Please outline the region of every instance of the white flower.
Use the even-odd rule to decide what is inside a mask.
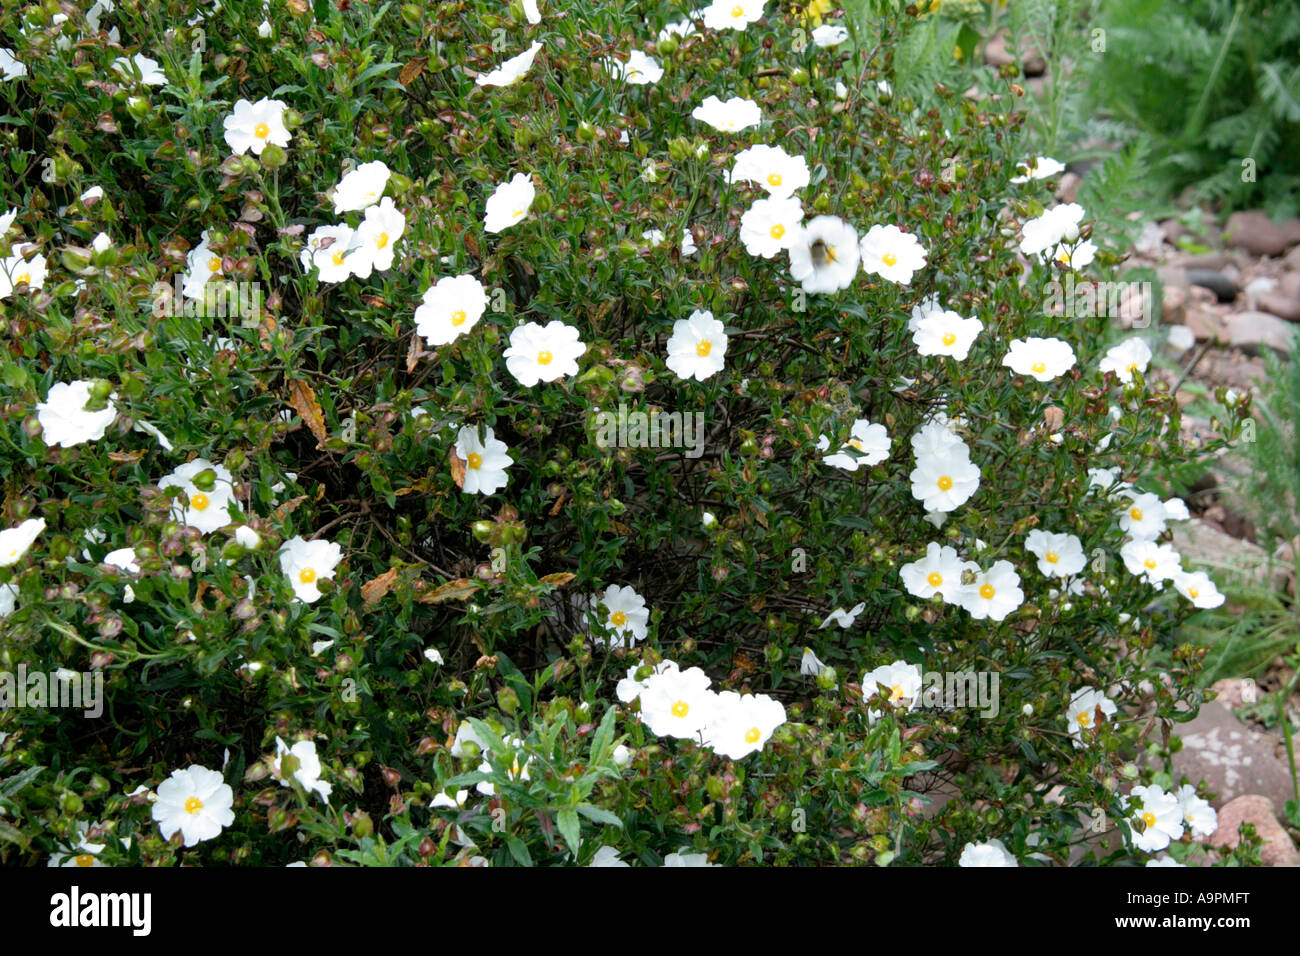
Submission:
[[[720,30],[727,29],[742,30],[762,17],[766,0],[714,0],[709,6],[700,11],[705,27],[711,30]]]
[[[253,104],[244,98],[237,101],[233,113],[223,119],[224,138],[234,154],[243,154],[250,150],[259,157],[269,143],[282,147],[289,146],[291,135],[283,123],[283,115],[288,107],[282,101],[263,98]]]
[[[0,78],[7,81],[20,78],[28,74],[26,66],[15,58],[14,51],[10,48],[0,48]]]
[[[1121,549],[1120,554],[1127,569],[1133,574],[1142,577],[1158,590],[1162,590],[1164,581],[1175,579],[1181,571],[1179,554],[1169,545],[1159,545],[1150,540],[1136,540],[1126,543]]]
[[[0,584],[0,619],[4,619],[13,613],[17,607],[17,599],[19,592],[18,587],[12,583]],[[4,742],[2,736],[0,736],[0,742]]]
[[[1178,520],[1182,521],[1189,520],[1191,516],[1186,504],[1181,498],[1174,497],[1162,502],[1162,507],[1164,511],[1164,516],[1166,520]]]
[[[0,238],[3,238],[16,220],[18,213],[18,209],[14,207],[3,213],[0,213]]]
[[[1148,852],[1158,851],[1167,848],[1171,841],[1180,839],[1183,834],[1183,808],[1177,795],[1165,792],[1158,784],[1147,787],[1135,786],[1130,795],[1123,800],[1124,811],[1133,810],[1132,822],[1133,826],[1132,840],[1135,848]],[[1142,832],[1137,832],[1140,824]]]
[[[533,758],[525,753],[523,739],[507,735],[502,741],[510,750],[510,764],[506,771],[508,779],[528,781],[530,779],[529,770]],[[474,788],[481,794],[491,797],[498,793],[495,784],[490,781],[479,781]],[[487,749],[483,748],[484,757],[477,770],[482,773],[491,773],[493,768]]]
[[[532,25],[540,24],[542,18],[538,4],[538,0],[522,0],[523,9],[528,23]]]
[[[503,87],[512,85],[524,76],[530,68],[537,53],[541,50],[542,46],[541,42],[533,42],[528,49],[503,63],[489,73],[477,75],[476,82],[477,86],[499,86]]]
[[[661,229],[654,228],[644,231],[641,239],[646,242],[649,247],[655,247],[661,245],[665,241],[666,235]]]
[[[611,756],[614,762],[620,768],[628,766],[633,758],[633,751],[624,745],[620,744],[614,748]]]
[[[688,256],[693,255],[698,252],[698,247],[696,246],[692,232],[690,228],[686,228],[683,233],[680,250],[682,256]]]
[[[652,85],[663,77],[663,69],[654,59],[637,48],[630,52],[626,63],[613,58],[605,60],[605,65],[611,74],[633,85]]]
[[[220,278],[222,274],[222,257],[210,249],[210,230],[204,230],[199,244],[187,254],[186,271],[183,282],[182,295],[187,298],[202,299],[207,282],[212,278]]]
[[[343,223],[318,229],[314,234],[320,238],[320,245],[312,255],[312,262],[318,271],[318,277],[321,282],[342,282],[354,275],[369,276],[372,266],[369,251],[359,244],[356,231]]]
[[[783,249],[790,248],[791,244],[799,239],[803,220],[803,210],[800,202],[796,197],[757,200],[740,218],[740,238],[749,254],[770,259]]]
[[[1217,813],[1209,802],[1197,796],[1195,785],[1185,783],[1176,794],[1183,813],[1183,823],[1194,836],[1208,837],[1218,829]]]
[[[264,19],[258,26],[257,31],[260,38],[270,38],[273,34],[273,28],[270,22]]]
[[[1045,262],[1052,259],[1069,269],[1078,270],[1085,268],[1095,260],[1097,249],[1092,240],[1085,240],[1072,243],[1061,243],[1052,250],[1045,250],[1039,254],[1040,259]]]
[[[74,381],[70,383],[56,383],[51,386],[46,401],[36,405],[38,420],[42,428],[44,442],[49,446],[72,447],[86,442],[102,439],[108,427],[117,418],[117,409],[111,398],[103,409],[96,411],[87,410],[85,406],[90,400],[91,381]]]
[[[1103,718],[1108,719],[1118,711],[1115,703],[1099,691],[1089,686],[1083,686],[1073,692],[1066,714],[1066,718],[1069,731],[1075,739],[1074,744],[1076,748],[1086,745],[1087,741],[1084,737],[1084,732],[1093,730],[1102,721],[1096,716],[1099,709]]]
[[[197,529],[205,535],[232,523],[228,507],[234,501],[233,474],[222,465],[199,458],[180,466],[158,482],[161,489],[180,488],[183,494],[172,502],[172,516],[181,523]],[[203,490],[195,482],[196,477],[208,470],[213,471],[213,482],[209,489]]]
[[[732,183],[741,181],[754,182],[762,187],[771,199],[784,199],[789,197],[797,190],[810,184],[810,172],[806,158],[802,156],[790,156],[783,148],[759,144],[748,148],[737,154],[731,171],[723,175],[726,181]]]
[[[138,72],[140,76],[140,82],[147,86],[157,86],[166,85],[167,77],[156,60],[142,54],[136,54],[132,58],[118,57],[112,64],[112,69],[129,80]]]
[[[980,844],[968,843],[964,846],[958,863],[959,867],[1019,867],[1018,862],[999,839],[993,839],[985,843]]]
[[[914,710],[919,701],[922,684],[922,672],[917,666],[902,660],[896,660],[888,665],[882,665],[864,674],[862,681],[862,693],[864,701],[879,693],[878,685],[884,686],[888,692],[888,701],[893,708],[904,707],[908,710]],[[868,709],[869,722],[874,723],[880,716],[879,712]]]
[[[728,341],[723,323],[713,317],[712,312],[705,310],[695,310],[688,319],[679,319],[675,321],[672,334],[667,343],[667,367],[680,379],[688,380],[692,378],[702,381],[723,370]]]
[[[939,303],[937,292],[925,298],[911,309],[911,317],[908,323],[908,332],[916,332],[919,328],[920,322],[931,315],[945,311]]]
[[[1079,238],[1078,225],[1084,214],[1084,210],[1079,204],[1072,203],[1056,206],[1039,217],[1026,222],[1023,227],[1020,251],[1027,256],[1036,255],[1046,250],[1052,249],[1063,241],[1074,242]]]
[[[1158,496],[1152,493],[1140,493],[1133,491],[1125,491],[1121,493],[1130,499],[1129,504],[1118,512],[1120,529],[1136,540],[1150,540],[1156,538],[1166,530],[1167,515],[1163,504]]]
[[[404,233],[407,218],[396,209],[391,199],[384,197],[377,206],[366,208],[364,221],[355,232],[358,246],[365,251],[368,264],[380,271],[386,271],[392,267],[395,245]],[[358,273],[361,278],[367,278],[370,270],[367,266],[365,273]]]
[[[1099,368],[1102,373],[1114,372],[1122,383],[1129,384],[1133,381],[1134,373],[1145,373],[1153,353],[1144,339],[1137,337],[1132,337],[1111,348],[1101,360]]]
[[[1030,532],[1026,540],[1026,549],[1038,557],[1038,570],[1047,577],[1067,577],[1081,572],[1086,564],[1086,559],[1080,539],[1072,534],[1052,533],[1037,529]]]
[[[432,346],[447,345],[475,326],[485,311],[489,300],[485,288],[474,276],[466,274],[452,277],[443,277],[424,292],[421,305],[415,310],[416,331]]]
[[[428,648],[423,651],[423,655],[427,660],[436,665],[443,665],[445,661],[439,650],[435,648]]]
[[[812,39],[815,45],[823,48],[836,46],[848,40],[849,36],[848,30],[843,26],[824,24],[812,30]]]
[[[629,704],[640,696],[644,691],[648,683],[649,677],[644,680],[637,680],[638,665],[627,669],[626,677],[620,680],[616,687],[616,695],[622,703]],[[664,660],[653,668],[650,676],[680,670],[676,662],[669,660]]]
[[[732,760],[740,760],[752,753],[761,750],[776,728],[786,721],[786,711],[781,703],[767,695],[741,695],[732,691],[724,691],[717,695],[714,717],[704,731],[704,743],[717,753]]]
[[[7,298],[17,287],[25,285],[29,292],[41,289],[48,274],[46,256],[38,253],[28,261],[22,253],[18,252],[0,261],[0,299]]]
[[[478,734],[468,720],[464,720],[460,724],[449,751],[452,757],[459,758],[471,755],[471,751],[466,748],[466,744],[472,744],[477,748],[477,752],[481,753],[487,751],[487,744]]]
[[[1001,363],[1011,368],[1018,374],[1031,376],[1040,382],[1049,381],[1066,372],[1074,365],[1075,355],[1070,345],[1060,339],[1032,337],[1026,339],[1013,339],[1009,351]]]
[[[913,498],[922,502],[926,511],[950,512],[961,506],[979,489],[981,470],[969,460],[969,449],[958,439],[955,445],[940,453],[917,454],[916,466],[909,476]]]
[[[724,102],[715,95],[710,95],[691,112],[694,118],[722,132],[737,132],[759,124],[762,120],[761,110],[757,103],[751,100],[739,97],[733,97]]]
[[[1168,855],[1162,857],[1147,859],[1145,867],[1181,867],[1185,868],[1187,864],[1178,862]]]
[[[893,225],[873,225],[861,240],[860,251],[863,269],[868,274],[876,274],[888,281],[908,286],[914,273],[926,265],[926,251],[915,235],[903,231]]]
[[[261,536],[249,526],[245,525],[241,525],[235,529],[234,538],[237,543],[248,550],[256,550],[260,547],[261,541]]]
[[[184,770],[174,770],[169,777],[157,787],[157,798],[151,809],[152,820],[158,822],[160,832],[164,839],[169,839],[179,831],[182,835],[185,847],[191,847],[202,841],[218,837],[224,828],[234,823],[234,815],[232,809],[234,795],[230,786],[225,783],[220,772],[207,769],[199,765],[192,765]]]
[[[477,428],[471,425],[460,427],[455,448],[457,457],[465,463],[465,473],[462,491],[469,494],[478,493],[489,495],[506,486],[509,480],[505,470],[515,462],[508,454],[508,446],[496,438],[491,427],[485,428],[485,438],[480,441]]]
[[[707,853],[690,854],[672,853],[664,857],[663,867],[709,867],[718,865],[709,862]]]
[[[529,176],[518,172],[509,182],[498,185],[487,201],[485,210],[484,225],[485,231],[492,233],[499,233],[503,230],[520,222],[527,214],[536,196],[536,190]]]
[[[685,19],[680,21],[668,24],[657,34],[657,41],[662,44],[673,37],[682,38],[696,35],[696,28],[690,19]]]
[[[872,423],[866,419],[856,419],[851,429],[849,441],[841,447],[840,451],[834,454],[823,456],[823,463],[853,472],[863,465],[872,466],[880,463],[888,458],[892,442],[883,425]],[[816,450],[823,451],[829,450],[829,438],[824,434],[819,437]],[[851,449],[858,453],[856,457],[851,453],[846,453]]]
[[[586,345],[580,341],[578,329],[557,320],[550,322],[544,327],[537,323],[531,322],[513,329],[510,336],[510,346],[504,352],[507,368],[520,384],[526,387],[534,386],[540,382],[550,382],[568,375],[576,375],[578,371],[577,359],[586,351]]]
[[[809,221],[791,242],[789,249],[791,275],[808,293],[830,293],[849,287],[857,274],[860,256],[856,232],[851,225],[836,217],[823,215]]]
[[[107,565],[132,574],[138,574],[140,570],[135,549],[130,547],[113,550],[104,556],[103,563]]]
[[[1225,603],[1225,597],[1218,589],[1207,573],[1201,571],[1189,573],[1180,570],[1173,578],[1174,587],[1197,608],[1206,609],[1218,608]]]
[[[18,525],[0,532],[0,567],[13,565],[25,554],[46,526],[44,518],[34,518],[25,520]]]
[[[291,787],[289,776],[308,792],[316,792],[327,805],[332,785],[320,779],[322,766],[317,753],[314,741],[306,740],[300,741],[290,747],[277,735],[274,774],[283,787]],[[297,759],[298,765],[291,775],[286,775],[284,769],[284,759],[287,755]]]
[[[818,676],[826,669],[827,665],[817,657],[817,655],[809,648],[805,647],[801,656],[800,669],[801,675],[808,676]]]
[[[609,641],[610,646],[630,646],[647,637],[649,611],[643,598],[632,588],[611,584],[599,600],[607,612],[603,624],[613,635]],[[593,635],[594,642],[600,644],[606,643],[602,638]]]
[[[857,616],[866,608],[865,602],[860,602],[850,611],[846,612],[841,608],[837,608],[830,612],[818,628],[823,629],[836,622],[843,630],[853,626]]]
[[[336,567],[342,559],[342,550],[338,544],[321,539],[307,541],[300,536],[296,536],[280,546],[279,557],[282,572],[288,577],[297,599],[306,603],[313,603],[322,596],[317,582],[322,579],[333,579]]]
[[[1020,578],[1011,562],[999,559],[987,572],[976,572],[975,581],[969,585],[963,585],[959,590],[955,601],[964,607],[976,620],[989,619],[1001,622],[1024,602],[1024,594],[1019,586]]]
[[[630,864],[619,859],[618,851],[613,846],[602,846],[596,852],[588,865],[590,867],[630,867]]]
[[[712,681],[699,667],[693,667],[686,670],[669,670],[649,677],[640,695],[641,718],[656,736],[671,736],[681,738],[693,738],[703,730],[713,719],[717,695],[708,689]]]
[[[983,328],[982,322],[977,318],[966,319],[951,310],[936,310],[928,313],[917,322],[913,340],[921,356],[938,355],[951,357],[959,361],[966,360],[973,342]]]
[[[1024,175],[1012,177],[1009,181],[1014,184],[1020,184],[1035,180],[1047,179],[1064,171],[1065,165],[1052,158],[1040,156],[1025,163],[1018,164],[1018,168],[1025,171]]]
[[[910,595],[926,600],[937,594],[942,595],[944,601],[950,603],[955,602],[962,583],[963,571],[978,573],[979,567],[974,561],[962,561],[954,548],[931,541],[927,546],[925,557],[917,561],[904,565],[900,569],[900,576]]]
[[[73,868],[90,868],[107,866],[97,857],[107,844],[89,842],[88,833],[91,827],[87,821],[77,822],[76,842],[69,847],[63,848],[51,855],[46,867]]]
[[[339,214],[350,211],[360,211],[379,201],[391,176],[391,169],[383,162],[378,160],[361,164],[345,175],[335,187],[333,193],[335,214]]]

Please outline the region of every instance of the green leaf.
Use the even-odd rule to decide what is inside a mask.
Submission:
[[[512,834],[505,834],[505,841],[508,849],[512,856],[521,866],[530,867],[534,865],[526,845],[516,836]]]
[[[581,841],[580,832],[580,822],[577,814],[574,809],[566,808],[558,811],[556,817],[557,827],[560,831],[570,852],[576,853]]]
[[[605,825],[611,825],[623,828],[623,821],[612,812],[590,804],[581,804],[576,808],[578,813],[590,820]]]

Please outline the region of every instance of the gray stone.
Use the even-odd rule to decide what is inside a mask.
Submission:
[[[1300,237],[1293,238],[1293,228],[1276,223],[1262,209],[1232,213],[1225,225],[1224,238],[1229,245],[1259,256],[1282,256],[1292,244],[1300,241]]]
[[[1213,252],[1209,253],[1190,254],[1172,257],[1170,261],[1185,269],[1192,268],[1199,268],[1217,271],[1224,268],[1229,262],[1228,256],[1220,252]]]
[[[1240,839],[1238,829],[1241,823],[1252,823],[1263,845],[1259,855],[1265,866],[1300,866],[1300,852],[1278,819],[1273,799],[1261,794],[1245,794],[1232,800],[1218,811],[1218,828],[1208,839],[1210,846],[1235,848]]]
[[[1079,188],[1082,182],[1082,176],[1075,172],[1068,171],[1062,174],[1055,196],[1059,202],[1066,203],[1072,203],[1076,201]]]
[[[1219,302],[1231,302],[1235,300],[1238,291],[1236,283],[1228,276],[1219,271],[1199,268],[1186,268],[1185,273],[1189,284],[1209,289],[1214,292]]]
[[[1261,794],[1280,803],[1292,797],[1292,781],[1284,751],[1275,737],[1248,728],[1216,700],[1203,705],[1196,718],[1187,723],[1174,726],[1173,733],[1182,739],[1182,749],[1173,756],[1173,775],[1176,782],[1183,775],[1194,785],[1205,782],[1209,790],[1217,794],[1211,802],[1218,809],[1244,794]]]
[[[1272,314],[1256,311],[1249,311],[1227,316],[1226,327],[1229,344],[1253,355],[1260,354],[1262,347],[1270,347],[1282,353],[1289,353],[1292,347],[1294,330],[1288,322]]]
[[[1281,294],[1293,299],[1300,299],[1300,272],[1289,272],[1282,275],[1279,282],[1277,291]],[[1298,263],[1296,268],[1300,269],[1300,263]],[[1296,250],[1300,252],[1300,247]]]
[[[1223,586],[1226,578],[1235,576],[1252,583],[1261,584],[1269,579],[1271,561],[1266,551],[1257,545],[1231,536],[1196,518],[1171,523],[1173,548],[1184,558],[1184,567],[1191,571],[1196,564],[1206,566],[1217,583]],[[1224,565],[1230,566],[1231,570],[1223,570]]]

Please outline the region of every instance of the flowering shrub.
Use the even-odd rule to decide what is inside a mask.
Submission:
[[[288,3],[150,5],[100,0],[89,14],[47,4],[5,10],[0,31],[25,73],[0,85],[11,179],[5,182],[4,407],[3,668],[102,677],[103,716],[29,705],[0,712],[0,859],[109,863],[635,864],[1068,862],[1102,816],[1127,839],[1108,859],[1138,861],[1182,836],[1159,765],[1171,723],[1194,714],[1196,651],[1180,646],[1162,669],[1148,655],[1214,586],[1160,542],[1182,511],[1166,481],[1183,458],[1175,401],[1143,378],[1149,350],[1115,345],[1106,317],[1075,318],[1043,305],[1054,278],[1103,279],[1114,258],[1075,255],[1091,229],[1083,208],[1043,209],[1048,184],[1015,174],[1027,154],[1013,92],[977,104],[940,87],[926,110],[889,84],[916,13],[890,7],[862,23],[772,2],[713,3],[697,16],[671,3]],[[972,681],[970,702],[936,690],[931,674]],[[1144,793],[1160,798],[1152,825],[1136,809]]]

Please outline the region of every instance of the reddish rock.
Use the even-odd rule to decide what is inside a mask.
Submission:
[[[1211,309],[1200,307],[1185,308],[1183,323],[1190,328],[1197,339],[1201,341],[1213,340],[1221,343],[1227,341],[1227,333],[1223,322],[1219,315]]]
[[[1285,320],[1265,312],[1247,311],[1228,316],[1226,323],[1229,344],[1251,354],[1260,354],[1262,347],[1270,347],[1283,353],[1289,353],[1292,347],[1294,330]]]
[[[1275,223],[1262,209],[1233,213],[1225,224],[1224,233],[1225,242],[1235,248],[1242,249],[1254,255],[1267,256],[1281,256],[1293,245],[1300,241],[1292,225]]]
[[[1292,322],[1300,322],[1300,297],[1294,297],[1288,296],[1279,291],[1270,291],[1259,295],[1257,299],[1257,306],[1262,311],[1282,318]]]
[[[1300,853],[1277,817],[1273,802],[1268,797],[1256,794],[1247,794],[1235,798],[1218,810],[1218,828],[1208,839],[1210,846],[1235,848],[1240,840],[1238,829],[1241,823],[1252,823],[1262,842],[1261,859],[1266,866],[1300,866]]]
[[[1174,732],[1182,739],[1183,747],[1173,758],[1173,775],[1176,780],[1182,775],[1195,784],[1203,780],[1217,796],[1211,803],[1217,807],[1223,807],[1232,800],[1246,794],[1260,794],[1281,804],[1292,796],[1292,780],[1284,752],[1279,756],[1279,742],[1271,735],[1255,731],[1241,723],[1227,708],[1215,701],[1203,705],[1195,720],[1176,727]]]

